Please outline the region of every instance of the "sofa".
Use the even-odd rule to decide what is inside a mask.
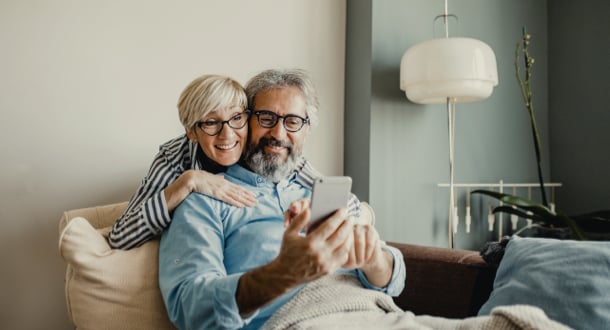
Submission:
[[[66,211],[59,221],[59,252],[67,264],[65,279],[65,298],[69,318],[78,329],[173,329],[167,317],[157,282],[158,240],[153,240],[135,249],[124,251],[111,249],[106,241],[109,228],[125,209],[127,202]],[[478,252],[387,242],[402,250],[408,269],[404,292],[394,300],[401,308],[420,314],[457,318],[473,316],[487,299],[491,291],[496,269],[486,265]]]
[[[603,329],[610,323],[610,242],[587,242],[513,237],[508,243],[498,268],[486,264],[479,252],[388,242],[402,251],[407,268],[405,290],[394,300],[398,306],[419,315],[429,315],[452,319],[468,319],[474,316],[490,315],[494,307],[522,305],[532,305],[542,310],[550,318],[577,329]],[[150,241],[137,248],[126,251],[110,249],[106,238],[111,226],[127,206],[127,202],[66,211],[59,221],[59,252],[67,264],[65,279],[65,299],[69,318],[77,329],[173,329],[166,312],[158,285],[158,239]]]

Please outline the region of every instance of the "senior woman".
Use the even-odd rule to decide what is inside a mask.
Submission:
[[[113,248],[130,249],[141,245],[147,241],[156,237],[170,224],[172,211],[192,192],[202,193],[239,207],[256,205],[256,199],[253,193],[224,179],[221,173],[239,160],[245,147],[248,133],[247,125],[250,114],[247,108],[247,96],[241,84],[229,77],[218,75],[204,75],[192,81],[184,90],[179,98],[178,107],[179,117],[186,133],[161,145],[158,152],[141,184],[130,200],[126,209],[113,226],[109,234],[109,243]],[[321,175],[303,158],[296,168],[300,181],[305,185],[311,185],[313,179]],[[353,194],[350,203],[350,213],[359,216],[359,202]]]
[[[192,192],[206,194],[236,206],[254,205],[256,201],[252,193],[226,180],[220,175],[216,175],[238,161],[243,151],[247,137],[247,122],[249,117],[245,92],[240,83],[228,77],[219,75],[204,75],[192,81],[182,92],[178,102],[179,117],[186,133],[161,145],[158,152],[141,184],[130,200],[125,211],[117,220],[109,234],[109,243],[113,248],[128,249],[138,246],[159,235],[171,222],[171,212]]]

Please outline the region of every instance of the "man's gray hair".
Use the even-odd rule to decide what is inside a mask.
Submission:
[[[313,83],[309,75],[305,70],[297,69],[269,69],[258,74],[249,80],[245,88],[248,101],[248,108],[253,109],[256,103],[256,97],[259,93],[274,89],[279,89],[293,86],[299,89],[302,93],[305,99],[307,116],[309,117],[311,125],[315,127],[319,120],[318,115],[319,103],[316,91]]]

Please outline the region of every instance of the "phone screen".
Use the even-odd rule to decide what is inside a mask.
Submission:
[[[351,178],[347,176],[328,176],[319,178],[314,181],[313,189],[311,199],[311,218],[307,228],[307,232],[312,230],[324,220],[334,213],[337,209],[347,207],[349,200],[352,182]]]

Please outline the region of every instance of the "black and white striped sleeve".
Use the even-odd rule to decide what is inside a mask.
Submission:
[[[171,219],[167,206],[164,194],[164,189],[171,183],[176,180],[183,171],[180,160],[181,154],[180,152],[175,153],[175,159],[168,158],[163,152],[159,152],[156,156],[150,168],[148,173],[135,193],[132,197],[125,211],[117,220],[113,226],[109,234],[109,243],[113,248],[124,249],[130,249],[141,245],[147,241],[160,235],[164,229],[168,227]]]

